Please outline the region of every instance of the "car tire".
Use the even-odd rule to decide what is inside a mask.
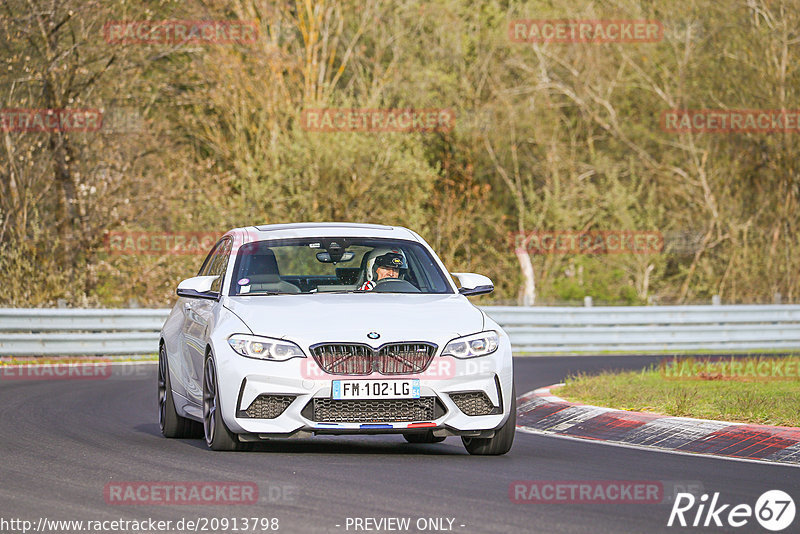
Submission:
[[[408,443],[417,444],[439,443],[445,440],[445,436],[438,437],[433,435],[433,433],[430,429],[429,431],[422,433],[406,433],[402,435]]]
[[[235,451],[250,450],[253,446],[249,443],[243,443],[239,441],[237,436],[228,429],[222,418],[217,376],[213,357],[210,352],[205,358],[203,378],[203,429],[206,442],[210,449],[216,451]]]
[[[169,374],[168,361],[165,347],[162,343],[159,350],[158,383],[158,391],[159,425],[162,435],[167,438],[195,439],[203,437],[203,428],[199,422],[178,415],[175,407]]]
[[[495,435],[491,438],[474,438],[462,437],[462,441],[467,451],[472,455],[501,455],[505,454],[510,450],[514,440],[516,425],[516,399],[515,388],[512,386],[512,407],[508,419],[500,428],[495,431]]]

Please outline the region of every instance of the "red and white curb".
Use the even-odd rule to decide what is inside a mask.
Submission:
[[[732,459],[774,463],[800,467],[800,428],[768,426],[667,416],[649,413],[624,411],[569,402],[552,394],[550,389],[563,384],[557,384],[530,392],[520,397],[517,404],[517,427],[523,431],[576,439],[588,439],[610,444],[688,454],[700,454]]]

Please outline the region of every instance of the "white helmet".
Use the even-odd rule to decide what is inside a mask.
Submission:
[[[398,269],[402,273],[409,268],[406,257],[403,251],[398,248],[376,248],[367,254],[367,261],[365,266],[366,270],[366,281],[377,281],[377,267],[381,266]]]

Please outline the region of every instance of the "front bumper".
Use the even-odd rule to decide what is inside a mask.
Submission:
[[[325,375],[312,358],[297,358],[283,362],[272,362],[244,358],[223,346],[216,355],[222,416],[228,428],[245,440],[309,436],[313,434],[366,434],[422,432],[432,430],[436,436],[454,435],[489,437],[505,422],[515,402],[511,397],[513,376],[510,344],[506,336],[496,352],[487,356],[465,360],[435,356],[431,368],[439,371],[401,377],[374,373],[368,376]],[[346,421],[347,417],[319,417],[320,410],[315,411],[315,406],[336,407],[336,403],[361,401],[331,401],[332,379],[373,379],[390,380],[400,378],[420,378],[420,398],[430,398],[434,410],[405,412],[395,404],[385,417],[373,410],[356,421]],[[253,404],[262,395],[273,396],[278,409],[253,410]],[[464,412],[476,412],[474,400],[482,394],[485,415],[470,415]],[[427,413],[430,417],[415,418],[422,413]],[[394,417],[390,414],[405,414],[401,417]]]

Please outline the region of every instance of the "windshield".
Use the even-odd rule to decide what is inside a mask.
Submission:
[[[349,237],[345,238],[316,238],[269,240],[250,243],[241,247],[237,255],[229,292],[230,296],[285,294],[300,294],[330,292],[453,293],[443,273],[425,247],[412,241]]]

